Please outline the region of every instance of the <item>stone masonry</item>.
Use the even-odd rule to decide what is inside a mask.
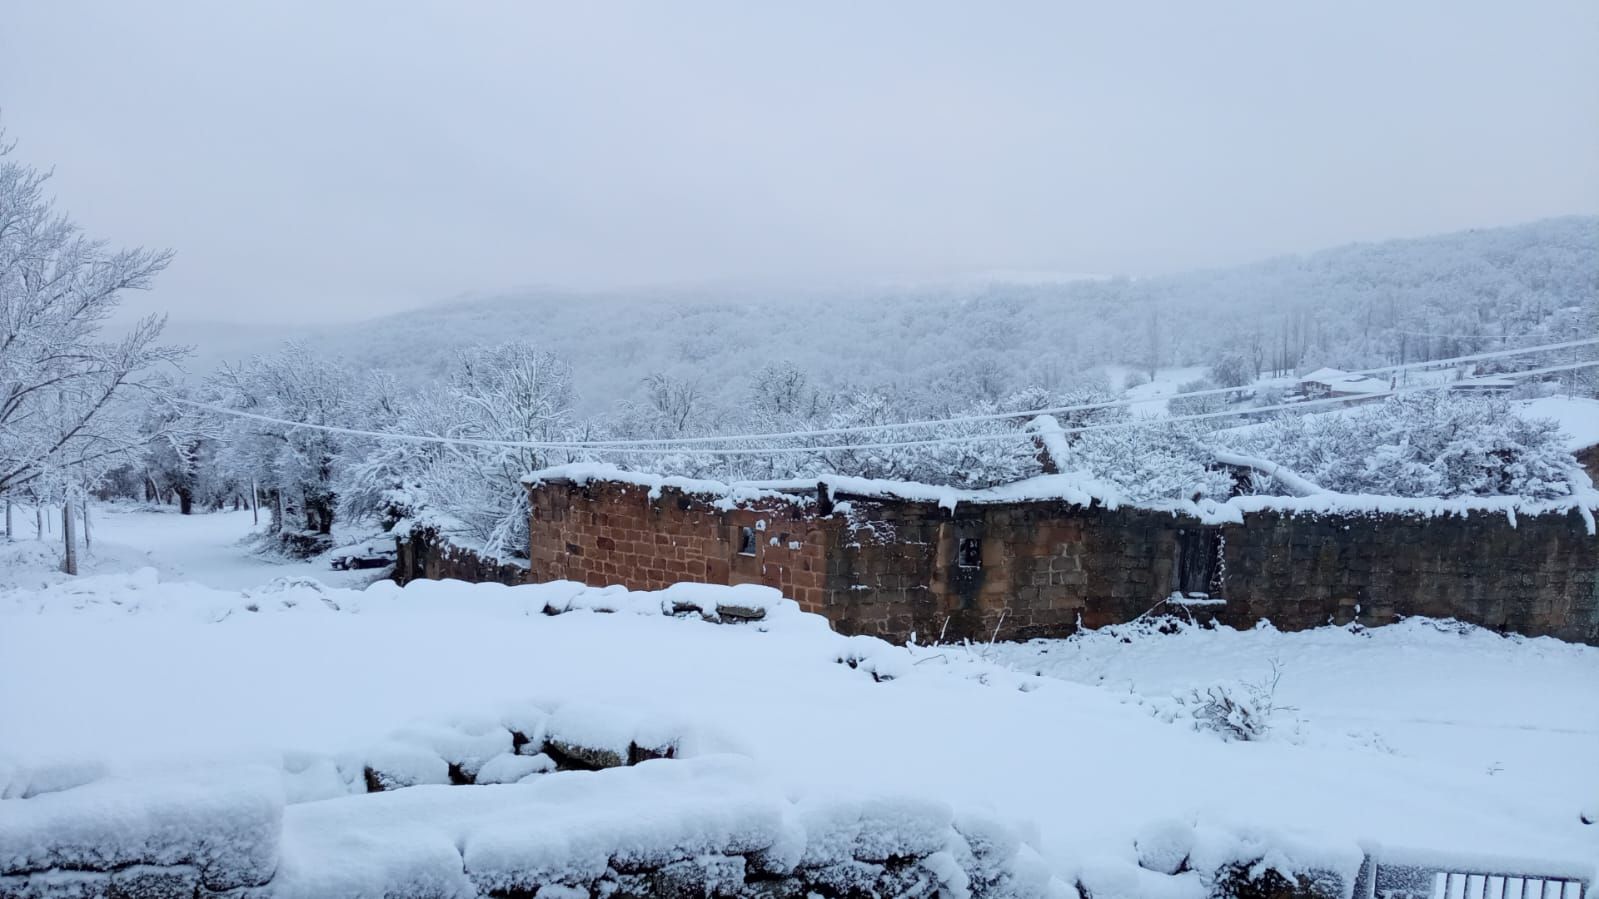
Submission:
[[[1164,611],[1246,628],[1265,618],[1284,630],[1356,622],[1372,626],[1415,615],[1457,619],[1502,631],[1599,644],[1599,542],[1576,511],[1521,516],[1515,522],[1500,512],[1445,516],[1247,512],[1242,523],[1215,525],[1169,511],[1049,501],[960,503],[952,510],[934,503],[816,491],[741,500],[626,482],[550,480],[531,486],[530,579],[658,589],[679,581],[767,584],[830,620],[839,632],[906,640],[1012,640],[1067,635],[1080,626],[1098,627]]]

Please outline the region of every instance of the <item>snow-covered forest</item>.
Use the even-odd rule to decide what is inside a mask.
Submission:
[[[176,502],[184,510],[261,503],[285,551],[317,551],[339,518],[390,522],[425,515],[494,552],[515,555],[526,545],[522,475],[548,465],[595,459],[642,470],[732,480],[849,475],[982,488],[1042,471],[1031,423],[1037,410],[1100,406],[1062,413],[1054,467],[1090,476],[1129,500],[1222,498],[1239,489],[1282,493],[1307,478],[1321,490],[1410,496],[1569,495],[1580,476],[1557,426],[1512,414],[1511,398],[1596,392],[1591,369],[1524,379],[1506,399],[1423,393],[1323,415],[1253,413],[1247,427],[1228,412],[1276,408],[1310,368],[1402,365],[1578,339],[1599,331],[1599,219],[1583,218],[1365,246],[1180,277],[922,288],[849,296],[692,299],[674,296],[496,300],[375,322],[344,336],[313,337],[205,369],[159,340],[163,321],[147,317],[125,334],[105,325],[126,292],[150,286],[170,254],[146,250],[114,251],[84,235],[46,198],[44,173],[7,158],[0,179],[0,296],[7,326],[0,425],[6,435],[0,484],[12,529],[18,509],[66,506],[89,493]],[[1177,365],[1196,373],[1157,420],[1118,399]],[[1584,358],[1581,348],[1446,367],[1444,377],[1480,376]],[[1247,454],[1296,471],[1290,480],[1258,474],[1243,484],[1216,462],[1217,451]],[[594,446],[609,441],[670,441],[722,435],[774,435],[715,445]]]
[[[694,385],[703,402],[718,411],[738,406],[755,372],[773,361],[791,361],[825,392],[880,386],[931,407],[951,409],[1032,386],[1067,389],[1086,371],[1109,364],[1143,371],[1214,364],[1226,354],[1237,355],[1253,372],[1308,371],[1327,365],[1353,369],[1467,354],[1518,341],[1530,344],[1599,333],[1594,300],[1599,289],[1599,218],[1569,217],[1521,225],[1351,246],[1237,267],[1152,278],[1017,278],[1002,274],[953,282],[855,287],[715,286],[590,293],[533,289],[468,299],[354,324],[303,323],[246,329],[189,323],[174,329],[173,340],[194,346],[193,370],[203,372],[293,340],[359,368],[383,368],[410,385],[445,378],[462,348],[514,340],[558,351],[573,366],[574,406],[585,414],[609,412],[619,400],[642,398],[645,378],[656,372]]]

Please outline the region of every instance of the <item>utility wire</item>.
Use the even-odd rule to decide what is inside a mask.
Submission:
[[[528,448],[561,449],[618,449],[630,447],[653,449],[687,448],[701,445],[862,434],[876,434],[966,423],[1030,418],[1038,416],[1128,407],[1150,402],[1180,398],[1233,394],[1247,387],[1204,389],[1141,399],[1123,399],[1012,412],[990,413],[917,421],[781,432],[691,437],[585,441],[551,441],[516,444]],[[1350,377],[1419,369],[1599,344],[1599,337],[1366,369],[1347,372]],[[282,424],[290,422],[190,401],[176,401],[222,413]],[[467,438],[419,438],[423,442],[452,441],[465,445],[479,443],[507,445],[503,442]],[[365,436],[389,433],[343,429],[333,432]]]
[[[772,432],[755,434],[581,442],[584,447],[605,448],[636,446],[666,447],[762,440],[785,439],[912,430],[951,424],[1030,418],[1042,415],[1129,407],[1155,401],[1176,398],[1226,395],[1248,388],[1242,387],[1209,388],[1142,399],[1124,399],[1011,412],[990,413],[917,421],[785,432]],[[1412,370],[1586,346],[1599,344],[1599,337],[1529,347],[1478,353],[1442,359],[1400,364],[1346,372],[1351,377]]]
[[[1001,442],[1032,436],[1027,432],[968,435],[885,442],[818,446],[727,448],[669,448],[649,445],[651,440],[617,446],[564,441],[514,441],[385,432],[293,421],[177,398],[174,402],[229,416],[289,427],[399,442],[529,449],[586,451],[594,454],[668,456],[689,453],[713,456],[763,456]],[[1395,388],[1382,394],[1339,397],[1159,418],[1154,417],[1053,429],[1046,432],[1064,434],[1134,427],[1162,426],[1179,422],[1208,420],[1267,412],[1333,406],[1381,397],[1452,388],[1466,384],[1599,367],[1598,359],[1474,378]],[[756,441],[770,437],[815,436],[830,433],[821,431],[779,435],[755,435],[720,438],[725,441]],[[994,418],[977,416],[927,423],[932,424],[955,424]],[[1208,391],[1173,396],[1196,396],[1216,392]],[[1002,418],[1022,417],[1028,413],[1013,413]]]

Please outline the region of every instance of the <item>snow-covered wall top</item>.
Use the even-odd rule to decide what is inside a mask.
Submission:
[[[529,486],[552,481],[625,483],[648,488],[653,499],[666,489],[709,497],[726,509],[751,501],[777,499],[798,503],[813,501],[804,494],[824,485],[831,495],[845,494],[888,500],[936,504],[953,512],[957,505],[1030,502],[1063,502],[1079,505],[1097,504],[1111,509],[1130,506],[1193,516],[1208,524],[1241,523],[1245,513],[1277,512],[1283,514],[1465,516],[1476,512],[1508,516],[1579,513],[1584,519],[1590,534],[1596,533],[1594,511],[1599,509],[1599,491],[1590,483],[1573,483],[1573,495],[1552,500],[1531,500],[1519,497],[1462,497],[1445,499],[1370,495],[1350,495],[1321,490],[1308,482],[1301,483],[1305,496],[1238,496],[1225,501],[1208,500],[1131,503],[1125,500],[1113,486],[1078,474],[1044,475],[990,488],[973,490],[936,485],[835,475],[806,479],[725,483],[718,481],[664,476],[626,470],[604,463],[575,463],[536,471],[523,478]],[[1248,465],[1254,461],[1240,458],[1223,462]]]

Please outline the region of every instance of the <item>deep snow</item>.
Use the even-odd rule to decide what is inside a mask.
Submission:
[[[313,782],[319,759],[358,757],[443,724],[544,700],[572,709],[573,727],[677,734],[686,756],[730,751],[748,755],[792,796],[904,793],[1034,822],[1046,861],[1068,881],[1087,867],[1132,863],[1136,836],[1163,821],[1294,834],[1308,845],[1346,846],[1361,840],[1433,850],[1592,862],[1599,853],[1599,830],[1577,820],[1599,795],[1599,650],[1547,640],[1519,640],[1413,622],[1376,631],[1115,633],[1015,646],[905,648],[832,634],[821,620],[780,604],[759,628],[668,617],[659,597],[559,584],[513,588],[445,582],[349,590],[289,579],[242,592],[234,586],[310,566],[272,567],[237,544],[249,517],[127,513],[99,515],[101,546],[145,542],[156,568],[206,579],[223,589],[173,583],[155,571],[83,577],[45,589],[0,589],[0,759],[0,779],[72,779],[182,769],[204,762],[255,762],[300,773],[293,785],[302,800],[342,789],[336,778]],[[1171,693],[1221,680],[1256,680],[1268,675],[1274,658],[1282,669],[1271,733],[1264,742],[1225,742],[1172,711]]]

